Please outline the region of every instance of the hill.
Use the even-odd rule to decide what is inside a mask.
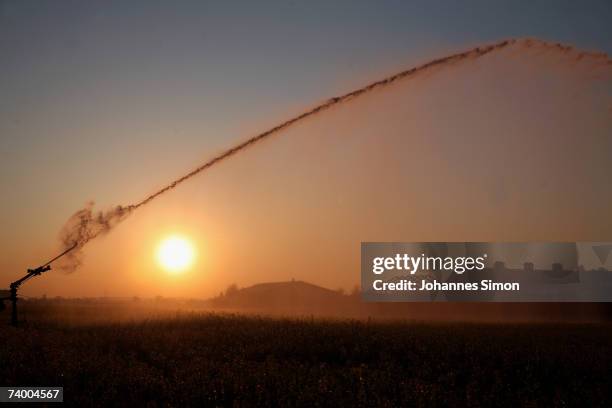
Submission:
[[[210,306],[217,308],[230,309],[253,310],[272,313],[304,314],[333,315],[344,314],[355,302],[352,296],[348,296],[336,291],[302,281],[291,280],[293,281],[262,283],[239,289],[235,287],[231,287],[223,294],[209,301]]]

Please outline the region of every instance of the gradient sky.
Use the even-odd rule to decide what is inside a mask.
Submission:
[[[6,286],[24,270],[51,256],[57,248],[57,234],[66,219],[91,198],[102,207],[135,202],[218,151],[307,107],[384,75],[447,53],[510,37],[534,37],[573,44],[582,49],[612,52],[612,4],[608,2],[450,2],[350,1],[319,2],[89,1],[0,1],[0,188],[2,192],[0,277]],[[218,284],[195,290],[188,280],[168,291],[156,281],[131,285],[107,284],[101,269],[128,267],[107,261],[92,278],[54,277],[49,284],[33,283],[29,294],[96,295],[159,294],[205,296],[220,290],[226,282],[217,278]],[[156,218],[155,236],[147,243],[129,247],[144,256],[164,232],[176,227],[196,236],[195,224],[205,229],[208,219],[192,222],[187,211],[175,201],[169,207],[178,206],[177,215],[165,208]],[[351,279],[331,279],[321,283],[349,287]],[[279,271],[274,278],[292,277]],[[209,243],[202,256],[215,246]]]

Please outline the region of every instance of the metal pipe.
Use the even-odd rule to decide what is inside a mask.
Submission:
[[[18,301],[17,292],[18,288],[26,281],[31,278],[39,275],[51,269],[50,264],[68,253],[73,250],[79,245],[76,241],[73,246],[67,249],[49,261],[42,265],[36,268],[32,269],[28,269],[27,274],[21,278],[15,281],[10,284],[10,300],[12,305],[11,318],[11,324],[16,328],[18,324],[17,307],[17,299]]]
[[[11,324],[14,328],[18,326],[17,311],[17,288],[11,286],[10,293],[10,298],[12,306],[11,315]]]

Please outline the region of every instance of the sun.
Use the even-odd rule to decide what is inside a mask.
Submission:
[[[182,272],[189,268],[193,263],[195,256],[195,252],[193,246],[188,239],[178,236],[170,236],[161,242],[157,250],[157,259],[161,267],[165,269],[166,271],[174,273]]]

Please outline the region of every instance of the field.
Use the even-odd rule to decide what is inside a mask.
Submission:
[[[153,318],[89,323],[62,320],[55,315],[34,314],[22,328],[0,326],[0,385],[25,385],[64,386],[64,400],[78,406],[107,405],[158,406],[393,406],[408,405],[513,406],[517,404],[535,406],[611,406],[612,326],[605,324],[487,324],[383,322],[349,320],[289,319],[205,313],[181,313]]]

